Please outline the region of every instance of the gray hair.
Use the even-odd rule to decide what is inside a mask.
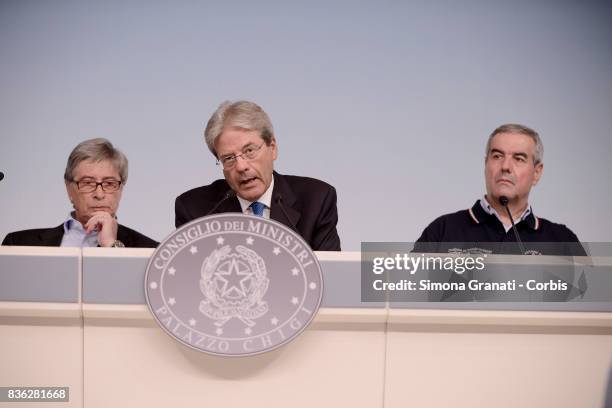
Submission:
[[[526,126],[519,124],[504,124],[495,129],[490,135],[486,146],[485,157],[488,157],[492,140],[495,135],[502,133],[521,134],[531,137],[535,144],[535,150],[533,158],[533,164],[536,165],[543,161],[544,149],[540,136],[536,131]]]
[[[268,146],[274,137],[274,133],[271,121],[265,111],[258,105],[252,102],[242,100],[237,102],[226,101],[222,103],[212,115],[207,124],[204,134],[206,144],[213,155],[217,158],[217,154],[214,147],[214,142],[221,134],[226,127],[231,127],[249,130],[259,131],[262,138]]]
[[[110,141],[104,138],[94,138],[79,143],[72,151],[69,156],[66,167],[64,177],[65,181],[73,181],[73,174],[75,169],[81,162],[86,161],[100,162],[106,160],[110,161],[118,172],[123,183],[127,182],[128,172],[128,161],[125,155],[119,150],[114,147]]]

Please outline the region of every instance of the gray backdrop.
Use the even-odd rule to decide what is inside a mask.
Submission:
[[[338,190],[339,232],[346,250],[358,250],[360,241],[413,241],[436,216],[468,207],[484,192],[483,163],[485,138],[497,125],[507,122],[521,122],[539,130],[545,144],[545,175],[530,197],[536,215],[567,224],[585,241],[612,241],[610,164],[612,119],[612,1],[426,1],[304,2],[108,1],[1,1],[0,6],[0,170],[7,175],[0,185],[0,236],[12,230],[59,225],[70,211],[62,177],[67,155],[79,141],[93,137],[109,137],[130,159],[130,174],[119,212],[120,221],[160,241],[174,229],[173,199],[184,191],[223,176],[203,142],[202,129],[219,102],[228,99],[251,99],[265,107],[274,124],[281,154],[275,168],[282,173],[314,176],[333,184]]]

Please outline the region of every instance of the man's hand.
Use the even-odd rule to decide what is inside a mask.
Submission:
[[[87,233],[97,230],[98,234],[97,238],[98,242],[101,247],[110,247],[117,239],[118,224],[115,218],[108,213],[103,211],[98,211],[93,213],[91,217],[84,226]]]

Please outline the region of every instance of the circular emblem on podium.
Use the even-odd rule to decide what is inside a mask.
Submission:
[[[161,243],[150,258],[145,277],[145,292],[147,304],[159,325],[174,339],[196,350],[221,356],[249,356],[272,350],[289,342],[301,333],[313,319],[321,303],[323,282],[320,265],[310,248],[298,234],[280,223],[260,217],[232,213],[209,216],[195,220],[179,228]]]

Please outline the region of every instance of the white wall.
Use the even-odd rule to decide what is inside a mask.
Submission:
[[[612,119],[612,3],[601,1],[420,1],[306,2],[289,5],[284,2],[126,1],[89,2],[60,0],[44,2],[3,0],[0,4],[0,168],[7,175],[0,185],[0,237],[13,230],[59,225],[70,209],[61,178],[69,151],[81,140],[99,136],[108,138],[130,158],[130,175],[119,213],[120,221],[160,241],[173,229],[175,195],[223,176],[203,144],[202,129],[217,105],[225,99],[251,99],[262,105],[272,117],[280,149],[277,171],[320,178],[336,186],[339,196],[339,232],[345,249],[358,250],[360,241],[412,241],[437,215],[469,207],[484,192],[483,161],[485,138],[499,123],[521,122],[539,130],[545,144],[545,176],[530,197],[536,214],[569,225],[583,241],[612,241],[610,164]]]

